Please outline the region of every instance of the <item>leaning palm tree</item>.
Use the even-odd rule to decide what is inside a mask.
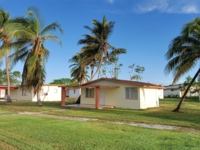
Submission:
[[[20,36],[26,37],[25,31],[26,32],[24,27],[23,24],[24,19],[22,18],[18,18],[10,19],[10,17],[9,13],[5,12],[4,10],[0,9],[0,40],[2,43],[2,45],[0,47],[0,59],[5,56],[6,63],[7,84],[7,102],[12,102],[12,100],[10,94],[10,85],[9,68],[9,64],[8,55],[13,49],[14,48],[19,47],[21,44],[21,42],[18,42],[18,39],[22,37]]]
[[[85,28],[89,30],[91,33],[91,35],[87,34],[84,35],[84,39],[79,40],[78,44],[84,44],[84,45],[81,50],[82,53],[88,52],[93,54],[94,57],[90,59],[91,60],[86,63],[90,64],[94,60],[98,62],[98,65],[96,70],[94,74],[93,73],[90,80],[92,80],[99,71],[101,67],[103,59],[103,57],[108,57],[108,50],[109,46],[108,39],[110,36],[112,32],[114,26],[114,22],[108,22],[105,16],[104,15],[102,22],[100,22],[97,20],[92,20],[92,22],[94,26],[93,28],[88,27],[90,26],[85,26]],[[100,57],[100,59],[96,59]],[[94,62],[93,63],[94,65]]]
[[[173,83],[176,83],[180,77],[186,73],[194,67],[197,63],[200,57],[200,18],[198,17],[193,20],[193,21],[186,24],[184,26],[182,30],[181,35],[173,39],[169,47],[169,49],[165,55],[168,61],[168,62],[165,68],[165,72],[168,73],[172,72],[174,76]],[[199,68],[192,80],[188,86],[179,103],[175,109],[172,111],[176,112],[179,111],[179,110],[184,99],[191,86],[200,72],[200,68]]]
[[[37,101],[39,106],[43,106],[40,98],[40,94],[41,88],[45,80],[45,63],[48,58],[49,54],[49,50],[45,47],[44,42],[49,40],[59,42],[57,43],[61,45],[61,40],[55,35],[48,32],[53,31],[57,29],[62,33],[63,33],[63,31],[60,25],[56,22],[53,23],[45,27],[43,27],[43,17],[42,17],[40,12],[37,8],[33,7],[29,7],[27,12],[25,16],[25,20],[26,19],[29,36],[28,38],[22,38],[19,40],[26,42],[22,48],[16,51],[16,52],[13,59],[13,64],[14,64],[20,60],[25,61],[25,62],[22,75],[22,82],[21,84],[22,88],[28,89],[30,90],[33,88],[34,95],[37,95]]]

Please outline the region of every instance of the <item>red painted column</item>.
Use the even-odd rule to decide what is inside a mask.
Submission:
[[[65,87],[62,87],[61,96],[61,106],[65,106],[66,92]]]
[[[100,87],[96,87],[96,109],[100,109]]]

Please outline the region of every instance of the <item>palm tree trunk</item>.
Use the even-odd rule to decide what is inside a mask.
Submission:
[[[8,57],[8,53],[7,51],[5,56],[6,62],[6,69],[7,83],[7,102],[12,102],[12,100],[10,94],[10,82],[9,69],[9,64]]]
[[[96,71],[91,78],[90,81],[92,81],[95,76],[99,71],[101,67],[103,59],[103,53],[102,56],[98,65],[98,67]]]
[[[40,91],[38,91],[37,94],[37,102],[38,106],[42,106],[42,104],[40,96]]]
[[[173,111],[174,112],[178,112],[181,106],[181,105],[185,98],[187,93],[189,90],[191,86],[197,77],[200,72],[200,68],[199,68],[192,80],[188,86],[181,99],[178,105],[177,106]]]
[[[94,70],[94,65],[92,65],[91,68],[91,78],[93,76]]]

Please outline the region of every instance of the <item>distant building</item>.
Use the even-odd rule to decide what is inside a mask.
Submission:
[[[182,97],[187,87],[184,88],[182,85],[183,84],[174,84],[176,85],[163,86],[165,87],[164,92],[164,97]],[[199,93],[196,86],[191,86],[191,87],[186,96],[188,97],[191,96],[199,96]]]
[[[44,84],[42,87],[41,92],[40,90],[41,101],[61,101],[61,87],[57,87],[60,85],[48,84]],[[20,86],[11,86],[10,90],[11,98],[14,100],[22,100],[37,101],[37,95],[34,95],[33,90],[34,89],[29,90],[20,88]],[[6,99],[6,94],[7,86],[3,85],[0,85],[0,98]]]

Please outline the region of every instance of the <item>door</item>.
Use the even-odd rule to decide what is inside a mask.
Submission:
[[[105,105],[105,93],[104,88],[100,88],[100,105]]]

